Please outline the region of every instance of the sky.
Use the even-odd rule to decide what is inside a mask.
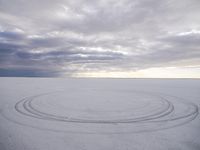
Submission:
[[[111,77],[128,78],[200,78],[200,0],[0,0],[0,76],[37,77]]]

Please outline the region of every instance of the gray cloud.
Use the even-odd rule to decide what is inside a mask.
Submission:
[[[46,0],[16,1],[0,0],[0,74],[4,75],[12,74],[18,76],[29,76],[34,73],[37,76],[62,76],[62,74],[72,75],[80,72],[97,71],[132,71],[154,67],[167,67],[180,65],[182,61],[192,61],[194,65],[200,65],[200,18],[200,4],[198,0],[185,0],[181,1],[175,0],[165,0],[161,1],[153,0],[121,0],[117,1],[111,0],[100,0],[96,1],[88,0],[79,0],[75,1],[61,0]],[[181,65],[186,68],[187,63]]]

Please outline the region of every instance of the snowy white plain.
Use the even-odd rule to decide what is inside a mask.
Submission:
[[[0,78],[0,150],[200,150],[200,131],[199,109],[200,103],[200,79],[109,79],[79,78],[80,79],[71,78]]]

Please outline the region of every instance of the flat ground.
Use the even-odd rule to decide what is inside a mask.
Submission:
[[[199,115],[200,97],[200,80],[194,79],[92,79],[30,78],[0,78],[0,150],[134,150],[200,150],[200,119]]]

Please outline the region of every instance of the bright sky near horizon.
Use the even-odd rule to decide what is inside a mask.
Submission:
[[[54,77],[98,77],[145,78],[200,78],[200,0],[105,0],[31,0],[0,0],[0,76],[13,76]]]

